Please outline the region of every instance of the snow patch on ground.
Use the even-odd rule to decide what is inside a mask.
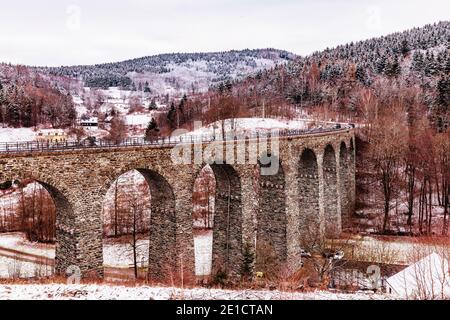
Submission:
[[[450,252],[450,246],[443,244],[433,244],[421,243],[419,239],[417,240],[399,237],[395,237],[395,241],[390,241],[386,240],[381,237],[378,238],[370,236],[357,236],[348,242],[348,244],[354,246],[349,256],[353,259],[362,261],[366,261],[378,263],[386,263],[402,265],[409,265],[416,262],[417,256],[419,253],[424,254],[429,254],[435,251],[440,252]]]
[[[54,259],[55,257],[55,245],[50,244],[46,244],[34,243],[28,241],[23,233],[7,233],[0,235],[0,247],[8,249],[16,250],[24,253],[42,256],[47,258]]]
[[[31,128],[0,128],[0,143],[4,143],[25,142],[34,141],[35,139],[36,132]]]
[[[70,285],[53,284],[49,285],[0,285],[0,299],[3,300],[73,300],[168,300],[172,299],[179,300],[383,300],[392,299],[392,296],[360,293],[352,294],[340,294],[323,291],[319,291],[308,293],[291,293],[276,291],[234,291],[211,289],[186,289],[140,286],[141,287],[132,287],[105,285]]]
[[[232,133],[238,135],[249,135],[256,132],[268,132],[271,130],[306,130],[310,122],[306,120],[287,120],[264,118],[236,118],[238,119],[231,120],[219,121],[202,127],[198,126],[192,131],[182,135],[182,137],[200,136],[211,137],[215,136],[218,137],[222,136],[222,125],[226,134]]]
[[[133,253],[132,246],[128,243],[122,243],[118,244],[117,243],[113,244],[103,244],[103,250],[104,266],[109,267],[124,268],[128,268],[133,266]],[[144,267],[148,266],[149,250],[149,240],[139,240],[137,244],[137,261],[139,267]]]
[[[195,235],[194,236],[195,258],[195,271],[197,276],[206,276],[211,275],[212,259],[213,232],[213,230],[207,230]]]
[[[53,267],[48,265],[22,261],[14,257],[12,254],[11,257],[0,256],[0,279],[18,279],[35,278],[33,277],[41,278],[53,275]]]
[[[152,118],[152,114],[132,114],[130,115],[126,115],[125,117],[125,121],[127,125],[132,126],[140,126],[145,127],[148,125]]]

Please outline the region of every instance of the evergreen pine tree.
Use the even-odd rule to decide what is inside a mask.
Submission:
[[[0,80],[0,106],[5,103],[6,103],[6,99],[5,96],[3,88],[4,90],[4,88]]]
[[[149,106],[149,110],[152,111],[157,110],[157,108],[158,108],[155,100],[153,99],[150,104]]]
[[[184,113],[184,109],[187,102],[187,98],[186,93],[181,100],[179,105],[178,109],[181,115],[182,114]]]
[[[385,56],[381,56],[376,62],[376,67],[375,69],[377,73],[382,74],[385,70],[387,62],[386,60],[387,60]]]
[[[443,64],[443,68],[442,68],[444,73],[449,74],[450,74],[450,55],[448,55],[445,60]]]
[[[425,74],[428,76],[432,76],[436,74],[437,72],[437,66],[434,54],[429,51],[428,50],[425,57],[424,66],[425,70]]]
[[[385,70],[385,74],[389,77],[396,77],[401,74],[401,69],[397,56],[395,56],[392,60],[387,63]]]
[[[367,77],[365,69],[362,66],[358,65],[355,72],[355,76],[356,80],[362,83],[362,84],[366,84],[366,81]]]
[[[421,51],[416,51],[413,56],[412,69],[417,72],[422,72],[424,68],[424,57]]]
[[[167,115],[167,119],[168,119],[172,127],[174,127],[176,123],[176,116],[177,111],[176,110],[175,104],[176,103],[172,102],[171,107]]]
[[[409,44],[407,39],[406,38],[402,40],[400,48],[400,51],[403,56],[406,56],[410,50]]]
[[[437,84],[437,102],[444,112],[447,112],[449,108],[450,104],[450,77],[446,76],[440,78]]]
[[[145,82],[144,88],[144,92],[147,93],[151,93],[151,90],[148,82]]]
[[[158,137],[160,132],[160,130],[154,118],[152,118],[147,127],[145,133],[145,140],[148,141]]]

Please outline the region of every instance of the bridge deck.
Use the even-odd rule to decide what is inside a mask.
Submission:
[[[106,140],[99,140],[93,141],[85,140],[77,142],[73,141],[62,143],[39,142],[35,141],[10,143],[0,143],[0,154],[13,154],[25,152],[29,153],[52,152],[58,152],[95,149],[111,149],[137,147],[159,148],[164,147],[170,148],[182,144],[202,144],[216,142],[222,142],[267,139],[277,137],[282,139],[287,138],[302,137],[322,135],[333,133],[347,132],[354,128],[350,126],[338,128],[324,128],[309,130],[285,130],[273,132],[268,134],[264,132],[257,132],[244,135],[232,136],[228,138],[217,140],[217,137],[204,135],[195,135],[162,138],[153,140],[147,140],[143,138],[131,138],[123,140],[121,143],[116,143]]]

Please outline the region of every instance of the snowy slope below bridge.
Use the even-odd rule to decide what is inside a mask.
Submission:
[[[171,299],[180,300],[383,300],[392,299],[392,296],[360,293],[352,294],[338,294],[330,292],[322,291],[307,293],[292,293],[276,291],[232,291],[213,289],[184,289],[142,286],[138,287],[132,287],[105,285],[72,285],[68,286],[60,284],[52,284],[48,285],[0,285],[0,300],[12,300],[16,299],[27,300],[45,299],[52,300],[167,300]]]
[[[36,132],[31,128],[0,128],[0,143],[6,143],[23,142],[34,141],[35,139]]]
[[[225,134],[242,135],[247,135],[256,132],[268,132],[278,130],[278,131],[285,130],[305,130],[311,127],[316,128],[320,127],[322,125],[315,125],[315,123],[311,121],[302,119],[300,120],[289,120],[265,118],[238,118],[236,119],[231,119],[217,122],[204,126],[201,125],[201,123],[197,123],[193,131],[182,134],[182,131],[176,132],[181,136],[191,137],[192,136],[204,136],[210,137],[214,136],[219,137],[222,135],[222,131],[225,131]],[[324,126],[329,126],[331,125],[325,124]]]

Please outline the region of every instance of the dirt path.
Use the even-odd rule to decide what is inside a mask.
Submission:
[[[53,266],[54,264],[54,259],[49,258],[44,256],[37,255],[24,252],[8,248],[0,247],[0,256],[17,260],[23,262],[28,262],[37,264]]]

